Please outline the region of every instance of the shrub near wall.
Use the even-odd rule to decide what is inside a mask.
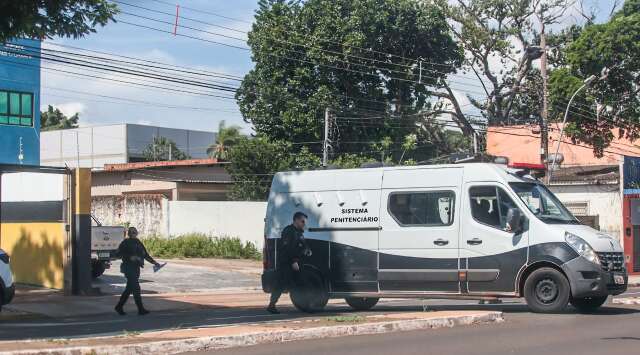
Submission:
[[[231,258],[254,259],[261,259],[262,255],[253,243],[249,242],[243,243],[239,238],[219,237],[213,237],[203,234],[194,233],[171,238],[152,237],[143,239],[145,246],[150,254],[155,257],[166,258]]]

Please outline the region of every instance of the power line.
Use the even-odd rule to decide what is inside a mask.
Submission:
[[[50,42],[44,42],[58,47],[73,49],[91,53],[95,53],[99,54],[112,56],[118,58],[123,58],[146,63],[145,66],[154,67],[146,64],[155,64],[167,67],[172,67],[178,69],[170,69],[198,75],[215,76],[230,79],[228,80],[242,81],[242,77],[230,74],[201,69],[197,69],[155,61],[128,56],[116,54],[110,52],[100,51],[57,43],[48,41]],[[116,60],[127,63],[133,63],[128,61]],[[44,48],[42,49],[46,50],[48,49]],[[139,65],[144,65],[142,64],[136,64]]]
[[[421,61],[424,63],[450,68],[455,68],[453,65],[427,61],[416,58],[411,58],[386,52],[374,50],[374,49],[360,47],[346,44],[341,42],[323,38],[306,36],[311,41],[317,40],[322,42],[336,44],[342,47],[357,49],[361,51],[377,54],[387,57],[392,57],[415,62],[416,64]],[[181,9],[186,9],[198,13],[205,14],[244,23],[252,24],[252,22],[244,20],[236,19],[218,14],[217,13],[188,7],[181,6]],[[152,1],[174,7],[176,5],[162,0],[152,0]],[[290,31],[285,31],[284,32],[289,34],[298,35]]]
[[[347,53],[335,51],[302,43],[296,43],[271,36],[270,38],[275,41],[281,43],[308,48],[324,52],[373,62],[410,69],[413,71],[419,69],[418,64],[408,65],[390,62],[373,58],[368,58]],[[181,19],[224,29],[244,34],[248,34],[248,32],[225,26],[218,25],[213,23],[184,16],[180,16]],[[113,2],[125,5],[147,11],[174,17],[174,14],[124,2],[116,0],[110,0]],[[240,41],[246,42],[246,38],[240,38],[212,32],[211,34]],[[121,13],[154,21],[158,20],[123,11]],[[455,66],[431,62],[423,60],[417,60],[421,63],[428,64],[428,63],[445,65],[452,69],[456,68]],[[448,75],[456,76],[456,73],[438,71],[429,69],[430,71]],[[405,72],[390,69],[386,69],[394,72],[406,74]],[[338,60],[349,64],[362,65],[359,63],[355,63]],[[180,27],[191,29],[190,27],[178,25]],[[479,85],[471,85],[473,86],[482,87]],[[160,21],[167,24],[169,22]]]
[[[15,65],[32,67],[59,72],[78,75],[84,77],[94,78],[97,79],[129,84],[143,87],[148,88],[155,88],[175,92],[188,93],[198,95],[211,97],[224,99],[228,99],[235,100],[235,98],[231,97],[185,90],[182,90],[174,88],[169,88],[155,85],[145,84],[123,80],[116,79],[97,76],[84,73],[80,73],[58,69],[33,65],[25,63],[21,63],[9,60],[0,59],[1,62],[10,63],[10,65]]]
[[[110,98],[114,100],[119,100],[124,102],[101,100],[97,100],[79,96],[72,96],[48,93],[45,95],[70,99],[79,99],[97,102],[129,105],[136,106],[141,105],[149,107],[160,108],[184,110],[205,111],[213,112],[236,113],[240,112],[236,110],[233,111],[222,109],[189,106],[175,105],[169,105],[157,102],[153,102],[140,100],[133,100],[125,98],[91,93],[85,93],[73,90],[67,90],[61,88],[42,86],[48,90],[55,90],[71,92],[75,92],[79,94],[94,97],[99,97]]]
[[[303,59],[294,58],[267,52],[266,55],[288,60],[300,62],[322,67],[333,69],[375,77],[380,79],[384,77],[379,74],[370,73],[359,70],[346,68],[325,64],[316,63],[316,62]],[[216,44],[248,51],[250,51],[249,48],[232,45],[199,37],[178,33],[174,34],[173,32],[168,31],[149,26],[143,25],[122,20],[118,20],[118,22],[133,26],[147,29],[183,37]],[[392,76],[388,76],[388,79],[417,84],[422,84],[415,80],[405,79]],[[204,30],[187,27],[188,28],[197,31],[212,34],[216,34]],[[487,95],[483,92],[467,90],[467,92],[471,92],[483,96]],[[458,83],[467,86],[474,86],[467,83]],[[370,67],[371,69],[384,70],[376,67]],[[162,20],[156,20],[161,22],[170,23]],[[350,64],[356,64],[358,63],[344,62]],[[449,82],[456,83],[453,80]]]
[[[77,59],[69,58],[57,55],[39,54],[35,52],[27,50],[18,51],[4,50],[9,53],[20,54],[25,51],[30,56],[52,62],[66,64],[85,68],[89,68],[101,70],[134,76],[138,76],[148,78],[175,83],[183,84],[215,90],[231,92],[235,92],[237,88],[223,85],[211,84],[204,82],[183,79],[164,75],[152,74],[139,70],[132,69],[105,64],[97,64],[93,62]]]

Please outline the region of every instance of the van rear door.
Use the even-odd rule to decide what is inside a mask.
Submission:
[[[457,213],[460,190],[456,183],[461,181],[462,173],[460,168],[441,168],[439,169],[402,169],[385,171],[381,201],[381,229],[379,233],[379,267],[378,278],[381,291],[413,291],[443,293],[459,293],[458,268],[459,219]]]

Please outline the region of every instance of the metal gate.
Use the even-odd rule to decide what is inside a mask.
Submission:
[[[66,294],[82,294],[90,289],[90,215],[90,171],[86,169],[71,170],[67,168],[0,164],[0,247],[11,255],[11,266],[17,283],[32,285],[56,289],[64,289]]]

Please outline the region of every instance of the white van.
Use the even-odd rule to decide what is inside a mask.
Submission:
[[[285,172],[276,174],[273,180],[268,202],[265,231],[265,270],[274,268],[275,248],[283,228],[290,224],[294,213],[300,211],[309,216],[305,237],[313,255],[303,260],[302,280],[313,280],[291,290],[292,302],[302,311],[314,311],[323,308],[329,298],[345,298],[353,308],[361,310],[373,307],[380,297],[449,298],[473,298],[478,299],[523,297],[534,312],[559,312],[570,303],[581,311],[593,311],[603,304],[608,296],[623,293],[628,286],[621,245],[616,239],[580,223],[543,184],[531,177],[529,170],[485,163]],[[262,284],[266,292],[272,285]]]

